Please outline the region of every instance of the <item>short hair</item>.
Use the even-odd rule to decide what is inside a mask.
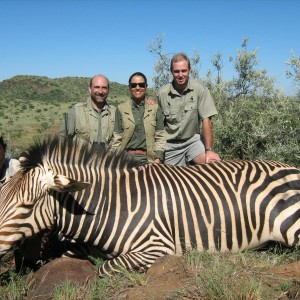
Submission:
[[[5,143],[3,138],[4,137],[0,136],[0,144],[3,148],[5,152],[6,150],[7,144]]]
[[[170,64],[170,70],[172,73],[173,69],[173,63],[179,62],[180,61],[184,61],[184,60],[188,62],[188,67],[190,70],[191,66],[190,59],[188,57],[185,53],[181,52],[176,54],[172,57]]]
[[[144,80],[147,86],[147,79],[145,75],[143,73],[139,72],[136,72],[132,74],[129,78],[128,84],[129,83],[130,84],[132,79],[134,76],[138,76],[143,77]]]
[[[91,87],[92,86],[92,82],[94,78],[100,76],[106,79],[108,84],[108,88],[109,86],[109,81],[107,77],[103,75],[99,74],[94,76],[90,79],[89,87],[90,86]]]

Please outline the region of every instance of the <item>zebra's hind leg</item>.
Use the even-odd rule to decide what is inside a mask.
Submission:
[[[287,206],[286,208],[282,209],[282,212],[278,214],[274,220],[274,226],[272,223],[272,230],[273,240],[281,243],[289,247],[293,247],[300,246],[300,202],[298,197],[297,202],[292,205]]]
[[[161,257],[165,254],[161,252],[131,252],[124,254],[120,255],[112,259],[105,261],[104,264],[99,267],[98,271],[100,276],[110,276],[115,273],[119,273],[123,270],[146,272],[156,260],[157,258]]]

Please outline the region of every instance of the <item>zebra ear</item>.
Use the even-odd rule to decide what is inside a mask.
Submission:
[[[51,183],[53,184],[48,184],[48,188],[53,189],[59,192],[74,192],[83,190],[89,186],[91,184],[87,182],[85,182],[77,181],[65,176],[61,175],[56,175],[54,178],[54,182]]]

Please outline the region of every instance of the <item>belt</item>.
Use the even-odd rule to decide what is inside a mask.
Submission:
[[[179,144],[181,144],[189,140],[189,138],[187,139],[177,139],[167,140],[168,143]]]
[[[134,154],[142,155],[146,155],[146,151],[145,150],[135,149],[127,149],[127,152]]]

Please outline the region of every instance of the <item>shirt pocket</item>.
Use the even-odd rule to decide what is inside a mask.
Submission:
[[[178,107],[167,107],[164,111],[165,119],[166,117],[167,122],[171,124],[175,124],[179,122],[180,120],[180,108]]]
[[[123,131],[127,131],[130,127],[128,123],[124,122],[123,121],[122,126]]]
[[[143,115],[145,116],[143,117],[145,121],[150,122],[155,121],[156,119],[156,117],[157,111],[151,110],[152,111],[148,111],[148,113]]]
[[[90,141],[90,132],[87,132],[89,131],[85,128],[81,127],[77,127],[75,130],[75,135],[79,138],[83,139],[87,141]]]
[[[184,108],[185,118],[188,118],[190,120],[194,120],[198,118],[198,110],[195,104],[193,103],[188,103]]]
[[[81,117],[76,119],[75,132],[76,136],[82,139],[89,141],[91,135],[95,135],[97,133],[92,131],[94,130],[95,132],[96,126],[90,126],[90,125],[86,120],[85,116],[81,116]]]
[[[145,127],[145,132],[147,136],[154,136],[155,134],[156,125],[156,121],[154,120],[151,121],[147,123],[149,124],[148,129],[147,131],[146,129]]]

